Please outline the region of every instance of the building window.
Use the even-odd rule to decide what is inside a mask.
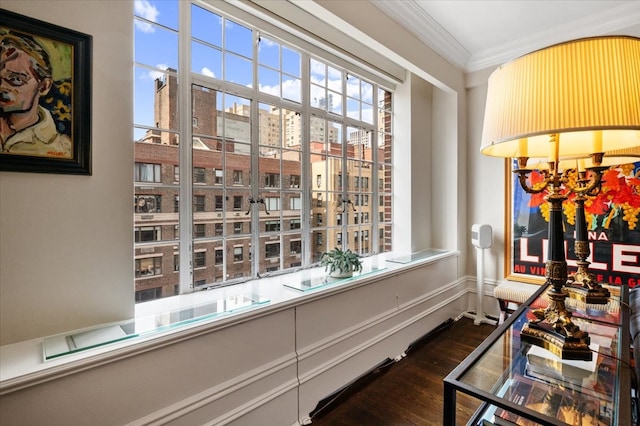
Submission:
[[[162,297],[162,287],[157,287],[155,288],[136,291],[135,295],[135,299],[136,303],[148,301]]]
[[[243,261],[243,247],[241,246],[237,247],[234,247],[234,262],[239,262]]]
[[[197,268],[202,268],[206,267],[206,251],[198,251],[194,253],[194,267]]]
[[[301,249],[302,247],[301,240],[291,240],[290,243],[290,255],[295,255],[300,254],[302,250]]]
[[[179,270],[179,256],[178,254],[174,254],[173,259],[174,257],[174,272],[178,272]]]
[[[173,208],[174,213],[178,213],[179,211],[179,196],[174,196],[174,210]]]
[[[214,169],[214,184],[218,185],[222,185],[223,183],[223,170],[221,169]]]
[[[204,238],[206,235],[206,224],[195,224],[194,227],[194,237],[197,238]]]
[[[194,195],[194,211],[197,212],[204,212],[205,210],[205,196],[203,195]]]
[[[234,196],[233,199],[233,209],[237,211],[242,209],[243,197],[241,196]]]
[[[135,242],[157,241],[161,240],[161,226],[149,226],[145,227],[135,227]]]
[[[275,173],[269,173],[265,175],[265,187],[268,188],[278,188],[280,185],[280,175]]]
[[[162,274],[162,257],[158,256],[150,257],[135,259],[135,278],[141,278],[148,277],[157,276]]]
[[[268,258],[276,258],[280,256],[280,243],[266,243],[265,246],[265,257]]]
[[[193,172],[193,182],[196,183],[202,183],[202,184],[206,183],[205,174],[205,168],[199,167],[194,167]]]
[[[323,175],[320,174],[316,175],[316,184],[317,188],[320,188],[322,185],[322,176]]]
[[[236,185],[241,185],[243,184],[242,177],[243,175],[242,170],[233,170],[233,184]]]
[[[215,202],[215,206],[214,207],[216,211],[222,211],[223,209],[223,196],[219,195],[216,195],[214,198]]]
[[[290,210],[301,210],[302,206],[302,201],[301,197],[291,197],[290,200]]]
[[[316,244],[318,245],[322,245],[323,243],[323,234],[321,233],[317,233],[316,236]]]
[[[291,230],[300,229],[301,227],[301,220],[299,219],[291,219],[290,222],[290,228]]]
[[[178,165],[174,165],[173,167],[174,173],[174,183],[179,183],[180,179],[179,169],[180,171],[180,169]]]
[[[323,222],[323,214],[321,213],[317,213],[316,216],[316,226],[321,226]]]
[[[224,253],[222,249],[215,249],[215,265],[222,265],[223,263],[223,261]]]
[[[336,235],[336,244],[340,246],[341,244],[342,246],[342,232],[338,232]]]
[[[270,221],[265,221],[265,232],[273,232],[280,231],[280,221],[278,220],[272,220]]]
[[[298,175],[291,175],[290,178],[290,188],[300,188],[300,176]]]
[[[223,223],[215,223],[214,227],[215,235],[216,236],[222,236],[223,234]]]
[[[134,205],[135,213],[157,213],[161,212],[161,195],[143,195],[137,194],[134,198]]]
[[[140,182],[161,183],[161,164],[141,163],[135,162],[135,172],[134,179],[136,182]]]
[[[234,234],[242,234],[243,232],[243,223],[241,222],[235,222],[234,225]]]
[[[342,214],[336,214],[336,223],[338,226],[342,225]]]
[[[276,211],[280,210],[280,201],[279,197],[268,197],[264,199],[265,203],[265,204],[268,211]]]

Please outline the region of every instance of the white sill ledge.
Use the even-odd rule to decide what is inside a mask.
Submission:
[[[449,257],[459,255],[459,251],[426,250],[412,255],[399,256],[389,253],[363,258],[363,275],[336,281],[323,282],[326,273],[322,267],[250,281],[240,284],[175,296],[137,304],[135,308],[135,318],[127,322],[148,331],[133,334],[128,337],[47,359],[44,348],[45,340],[58,339],[64,340],[70,336],[110,330],[123,324],[122,322],[66,332],[59,335],[39,338],[0,347],[0,395],[54,379],[70,373],[135,355],[142,352],[253,318],[298,305],[375,281]],[[150,330],[148,325],[149,319],[195,310],[204,305],[226,301],[251,299],[253,303],[201,316],[192,316],[190,320]],[[314,284],[304,290],[293,289],[305,280]]]

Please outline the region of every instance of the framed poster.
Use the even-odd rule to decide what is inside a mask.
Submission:
[[[585,212],[591,256],[587,260],[591,262],[589,269],[598,282],[615,285],[626,284],[631,288],[640,285],[640,162],[613,167],[604,172],[603,181],[600,192],[585,202]],[[548,222],[548,205],[544,199],[545,193],[529,194],[522,189],[513,171],[518,164],[513,160],[506,160],[506,207],[505,275],[506,279],[535,283],[543,283],[547,256]],[[575,209],[572,194],[563,204],[563,218],[565,250],[569,274],[577,269],[574,251]],[[533,172],[529,179],[531,183],[542,179],[540,174]]]
[[[91,175],[91,57],[92,37],[84,34],[4,10],[0,11],[0,170],[22,172],[80,174]]]

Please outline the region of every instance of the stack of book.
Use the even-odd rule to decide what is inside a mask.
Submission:
[[[525,407],[543,415],[554,418],[571,425],[599,425],[600,401],[596,398],[576,393],[563,388],[549,385],[523,376],[515,375],[509,381],[504,397],[515,404]],[[500,408],[494,412],[494,421],[495,425],[510,426],[514,425],[523,426],[536,426],[538,423]]]

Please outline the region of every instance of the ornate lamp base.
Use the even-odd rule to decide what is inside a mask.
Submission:
[[[579,250],[583,242],[581,241],[576,241],[575,244],[577,254],[585,257],[577,262],[578,268],[576,272],[569,276],[566,287],[569,291],[571,297],[585,303],[596,304],[606,304],[609,302],[610,292],[595,280],[595,276],[588,271],[589,262],[585,260],[589,253],[587,250],[585,254]]]
[[[552,288],[548,293],[550,302],[547,308],[532,311],[537,319],[531,321],[524,326],[521,332],[521,340],[528,343],[545,348],[555,354],[562,359],[591,361],[593,356],[589,347],[590,339],[587,332],[581,330],[571,320],[571,313],[566,308],[564,303],[567,293],[561,289]]]

